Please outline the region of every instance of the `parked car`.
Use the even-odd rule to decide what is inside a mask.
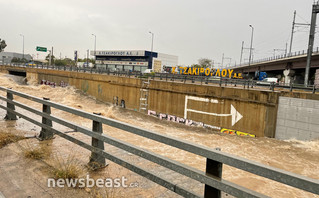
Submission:
[[[275,77],[270,77],[266,78],[262,79],[264,80],[258,81],[257,80],[257,84],[264,85],[268,85],[273,84],[271,83],[278,84],[279,83],[279,79]]]

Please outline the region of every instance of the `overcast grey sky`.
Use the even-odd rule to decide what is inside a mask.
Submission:
[[[232,57],[232,63],[239,62],[241,42],[245,41],[245,47],[249,48],[251,32],[250,23],[255,28],[253,45],[254,49],[254,59],[273,56],[273,49],[284,49],[287,41],[289,44],[294,9],[297,13],[296,22],[303,23],[310,22],[313,0],[230,0],[226,1],[218,0],[115,0],[92,0],[88,1],[68,0],[0,0],[0,16],[1,20],[0,33],[0,38],[6,40],[8,46],[4,51],[22,52],[22,37],[18,34],[23,34],[25,38],[25,53],[35,54],[39,53],[39,58],[43,58],[45,54],[35,50],[36,46],[54,47],[54,56],[59,57],[61,51],[62,57],[73,57],[74,50],[78,50],[80,58],[84,57],[87,49],[94,50],[94,38],[91,34],[97,34],[97,50],[127,50],[142,49],[151,50],[151,36],[148,31],[154,32],[154,51],[170,54],[179,56],[179,65],[189,65],[197,62],[198,58],[209,58],[221,63],[222,53],[225,53],[225,57]],[[307,45],[309,28],[298,28],[294,36],[293,51],[306,49]],[[246,49],[243,59],[247,59],[250,53]],[[319,43],[316,38],[316,48]]]

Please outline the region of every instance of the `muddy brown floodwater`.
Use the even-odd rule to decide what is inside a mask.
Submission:
[[[256,138],[235,136],[223,134],[202,128],[192,127],[160,120],[134,111],[119,108],[106,103],[99,102],[94,98],[83,94],[79,91],[71,87],[63,88],[59,87],[55,88],[43,85],[24,85],[9,75],[0,74],[0,86],[13,88],[15,90],[39,97],[48,97],[52,101],[89,112],[100,112],[104,116],[157,132],[158,133],[176,137],[181,140],[186,140],[212,148],[221,148],[224,152],[249,159],[264,164],[292,172],[312,178],[319,179],[319,140],[304,142],[305,141],[292,140],[282,141],[270,138],[264,138],[260,137]],[[224,165],[223,168],[223,179],[227,180],[272,197],[319,197],[310,193],[267,179]],[[205,171],[205,158],[190,153],[117,129],[103,125],[103,132],[108,135],[149,150],[185,164],[203,171]],[[141,184],[140,187],[132,189],[122,189],[122,194],[124,191],[124,197],[178,197],[177,195],[113,163],[109,162],[107,168],[95,175],[100,175],[107,174],[113,177],[120,175],[127,175],[131,181],[136,181]],[[105,150],[137,164],[172,180],[178,184],[192,190],[197,193],[203,193],[203,185],[198,182],[187,182],[191,181],[165,170],[161,167],[145,160],[140,159],[133,155],[115,148],[107,144]],[[87,163],[89,152],[57,136],[50,144],[52,147],[53,152],[67,154],[76,153],[83,164]],[[41,129],[20,118],[18,121],[10,122],[0,122],[0,127],[3,129],[13,127],[21,131],[38,133]],[[86,127],[91,128],[92,124],[91,121],[52,108],[52,114]],[[15,97],[16,100],[24,103],[36,108],[41,109],[41,105],[32,102],[19,97]],[[71,135],[89,143],[91,138],[77,133],[68,133]],[[56,124],[53,126],[65,132],[71,130]],[[4,110],[0,109],[1,121],[5,114]],[[27,113],[40,121],[40,117]],[[1,90],[0,95],[6,95]],[[4,101],[0,101],[0,104],[4,105]],[[18,107],[18,111],[23,112]]]

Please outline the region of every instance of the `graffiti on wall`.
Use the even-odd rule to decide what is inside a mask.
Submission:
[[[47,80],[41,80],[41,85],[48,85],[54,88],[57,86],[64,87],[66,87],[70,84],[63,82],[65,81],[62,81],[58,84],[54,82],[51,82]]]
[[[244,136],[256,137],[257,136],[249,133],[247,133],[243,132],[229,129],[223,128],[221,129],[221,133],[229,134],[233,135]]]
[[[202,122],[198,122],[188,119],[186,119],[172,115],[161,113],[157,113],[156,111],[148,110],[148,115],[159,118],[161,120],[165,120],[173,122],[178,123],[184,124],[188,126],[194,126],[207,128],[216,129],[220,130],[220,127],[209,125]]]

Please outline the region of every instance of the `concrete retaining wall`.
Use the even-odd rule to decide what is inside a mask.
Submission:
[[[285,97],[280,96],[279,99],[278,113],[277,116],[276,138],[281,140],[294,138],[300,140],[310,140],[314,139],[319,138],[319,101],[317,100],[304,99]]]
[[[215,86],[188,84],[175,82],[151,81],[149,89],[148,109],[158,114],[166,114],[171,121],[186,123],[190,121],[197,122],[201,125],[205,124],[214,127],[218,129],[225,128],[248,133],[253,134],[259,137],[265,136],[270,137],[274,137],[275,133],[278,94],[270,91],[246,90],[238,88],[228,88]],[[95,97],[99,100],[114,103],[114,97],[118,97],[118,102],[124,99],[126,108],[136,110],[139,108],[141,79],[96,74],[51,70],[26,68],[28,76],[35,80],[37,74],[38,84],[43,80],[54,82],[58,85],[62,82],[74,86],[86,93]],[[187,99],[187,107],[185,107],[186,97],[197,97],[198,100]],[[189,110],[185,115],[185,109]],[[209,102],[204,101],[209,99]]]

